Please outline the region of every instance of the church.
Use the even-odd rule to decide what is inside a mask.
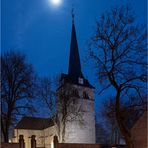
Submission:
[[[53,146],[53,138],[56,134],[59,138],[59,142],[64,143],[89,143],[94,144],[96,140],[95,135],[95,121],[94,98],[94,88],[84,76],[82,72],[81,67],[79,52],[75,26],[74,19],[74,15],[72,15],[72,26],[71,39],[70,50],[69,61],[68,74],[61,74],[61,82],[60,86],[57,91],[57,100],[61,100],[60,93],[62,92],[67,93],[68,91],[72,92],[69,98],[64,98],[64,100],[73,100],[67,105],[66,112],[67,118],[64,118],[63,114],[63,110],[61,111],[60,107],[57,103],[57,120],[58,118],[57,124],[48,118],[25,117],[24,116],[16,126],[14,130],[14,135],[13,142],[18,142],[19,138],[19,134],[24,136],[25,146],[29,148],[31,147],[30,140],[32,135],[35,135],[37,147],[52,148]],[[64,134],[64,139],[63,137]]]

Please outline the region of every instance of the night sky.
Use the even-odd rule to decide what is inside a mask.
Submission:
[[[136,15],[138,23],[146,23],[147,19],[147,0],[63,0],[60,6],[55,7],[48,2],[51,0],[2,0],[2,21],[2,45],[2,52],[10,49],[13,50],[18,50],[22,52],[27,56],[28,60],[34,67],[36,72],[41,76],[48,76],[53,77],[58,74],[62,72],[67,73],[68,70],[69,52],[72,22],[71,17],[71,10],[74,6],[75,16],[75,23],[80,54],[81,60],[82,70],[86,78],[88,78],[92,84],[96,86],[95,81],[95,75],[93,75],[92,70],[89,66],[83,62],[88,47],[87,44],[90,38],[95,30],[95,22],[100,16],[104,12],[114,6],[126,4],[131,5]]]

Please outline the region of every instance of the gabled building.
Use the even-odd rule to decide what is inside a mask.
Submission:
[[[37,143],[37,147],[44,147],[51,148],[53,137],[56,134],[55,131],[54,125],[52,121],[48,118],[43,118],[27,117],[23,117],[19,123],[17,125],[14,130],[14,136],[12,140],[14,141],[12,142],[18,143],[19,141],[19,135],[23,135],[24,136],[25,146],[27,148],[31,148],[31,136],[34,135],[36,136]]]

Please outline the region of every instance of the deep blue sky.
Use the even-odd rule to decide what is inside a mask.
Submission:
[[[71,20],[71,10],[73,5],[75,9],[75,22],[80,54],[84,75],[90,80],[93,85],[95,85],[95,77],[92,73],[91,68],[83,63],[87,48],[87,42],[95,30],[95,22],[103,12],[107,10],[113,6],[126,4],[131,5],[134,11],[136,16],[139,23],[146,23],[147,15],[147,0],[63,0],[62,5],[58,7],[51,6],[48,2],[50,0],[2,0],[2,36],[2,52],[10,49],[23,51],[27,57],[30,63],[32,63],[37,73],[42,76],[49,76],[53,77],[61,72],[67,73],[68,68],[69,52],[71,32],[72,21]]]

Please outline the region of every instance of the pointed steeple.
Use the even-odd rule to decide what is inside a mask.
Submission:
[[[81,66],[79,53],[77,40],[75,27],[74,20],[74,14],[72,9],[72,32],[71,37],[70,52],[69,65],[68,74],[73,77],[83,77],[81,70]]]
[[[69,65],[68,70],[68,74],[64,74],[63,72],[61,75],[61,86],[67,83],[72,84],[79,85],[91,88],[94,88],[89,82],[87,79],[85,79],[82,73],[81,68],[80,58],[79,53],[77,40],[76,33],[75,25],[74,20],[74,13],[72,9],[72,28],[71,39],[70,50]]]

